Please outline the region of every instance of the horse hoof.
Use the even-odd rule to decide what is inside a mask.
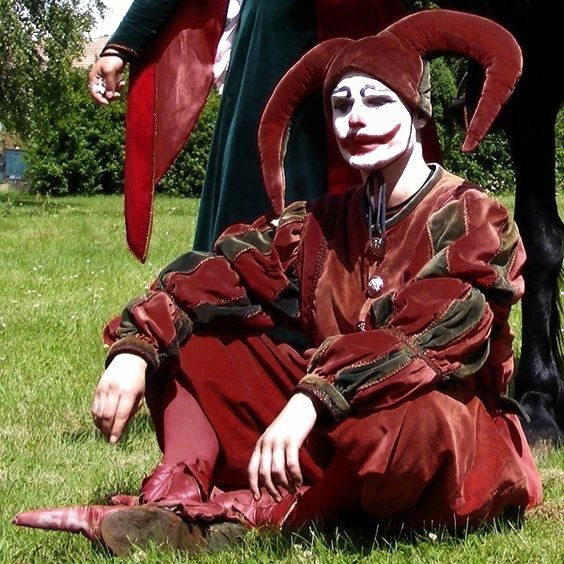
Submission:
[[[522,421],[523,426],[527,439],[532,447],[549,445],[551,447],[558,447],[564,445],[564,429],[561,429],[557,421],[556,413],[551,396],[544,393],[531,391],[524,394],[520,402],[525,411],[529,416],[531,422]]]

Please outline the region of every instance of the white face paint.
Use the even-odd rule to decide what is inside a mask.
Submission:
[[[337,141],[342,155],[352,167],[367,171],[382,169],[413,147],[416,137],[415,127],[411,112],[403,103],[394,91],[378,80],[366,75],[350,73],[344,76],[333,90],[331,98],[333,126]]]

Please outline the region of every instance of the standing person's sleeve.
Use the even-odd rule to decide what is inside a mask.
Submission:
[[[141,55],[148,44],[168,21],[171,15],[180,3],[188,0],[135,0],[132,4],[117,29],[110,38],[104,49],[112,48],[133,59],[137,58]]]
[[[301,232],[307,209],[302,201],[288,207],[274,224],[263,217],[251,225],[237,225],[227,230],[217,241],[214,253],[190,252],[178,258],[164,269],[150,288],[148,294],[135,299],[126,306],[121,315],[109,322],[104,329],[104,341],[110,348],[106,365],[119,353],[132,353],[146,359],[150,370],[154,370],[163,360],[178,356],[181,345],[188,339],[194,328],[264,330],[279,322],[290,325],[297,324],[299,316],[299,291],[295,268]]]
[[[491,336],[505,330],[510,306],[518,301],[524,291],[521,273],[525,255],[516,225],[502,206],[475,190],[469,190],[461,199],[453,201],[431,215],[417,245],[432,249],[432,257],[418,273],[395,292],[384,296],[374,303],[367,324],[370,330],[331,337],[321,344],[311,360],[307,373],[295,390],[308,395],[325,409],[331,420],[338,421],[365,405],[375,408],[389,407],[417,393],[423,392],[440,382],[465,378],[475,373],[484,365],[490,353]]]

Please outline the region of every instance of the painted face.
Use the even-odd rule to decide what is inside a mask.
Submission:
[[[381,82],[366,75],[349,73],[343,77],[332,92],[331,98],[333,127],[340,150],[343,156],[352,167],[366,171],[382,169],[395,160],[412,147],[415,141],[415,129],[411,113],[396,94]]]

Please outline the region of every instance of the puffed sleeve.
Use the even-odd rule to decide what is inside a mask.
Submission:
[[[110,347],[106,365],[119,353],[132,353],[144,358],[152,371],[164,360],[178,355],[180,346],[188,339],[194,328],[239,328],[251,330],[263,330],[279,323],[290,325],[297,323],[299,316],[299,290],[295,270],[295,266],[301,231],[306,213],[304,202],[296,202],[287,208],[274,223],[263,217],[251,225],[235,225],[220,236],[212,253],[190,252],[178,258],[164,269],[150,288],[148,294],[132,300],[118,317],[109,322],[104,329],[104,340]]]
[[[295,390],[307,394],[323,406],[334,421],[339,421],[351,411],[370,404],[371,408],[389,407],[440,382],[465,378],[478,372],[490,358],[491,350],[501,348],[493,340],[502,338],[511,340],[507,321],[511,305],[518,301],[524,291],[521,270],[525,256],[517,228],[504,207],[473,188],[432,213],[417,244],[422,249],[431,249],[431,258],[416,274],[397,290],[375,301],[369,314],[366,331],[331,337],[321,344],[312,358],[306,375]]]

